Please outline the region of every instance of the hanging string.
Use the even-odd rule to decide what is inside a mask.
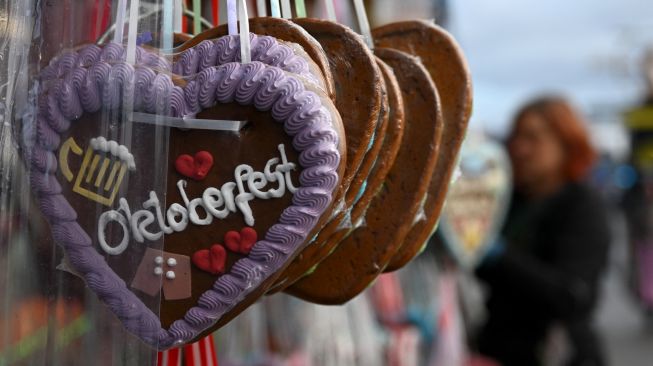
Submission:
[[[174,10],[175,12],[173,0],[163,0],[163,8],[162,31],[162,37],[163,39],[162,46],[164,50],[168,50],[172,49],[173,45],[173,34]]]
[[[299,18],[304,18],[307,16],[305,4],[304,0],[295,0],[295,6],[296,16]]]
[[[127,4],[127,0],[119,0],[118,5],[116,19],[116,27],[114,32],[113,43],[122,43],[124,36],[124,25],[125,21]]]
[[[202,5],[201,0],[193,0],[192,4],[193,6],[193,34],[196,35],[200,33],[201,33],[202,25],[201,19],[202,15]]]
[[[271,16],[274,17],[278,18],[282,16],[281,15],[279,0],[272,0],[270,1],[271,9]]]
[[[360,30],[366,44],[372,49],[374,48],[370,25],[367,16],[364,5],[363,0],[354,0],[354,5],[357,18]]]
[[[288,19],[292,18],[292,10],[290,2],[290,0],[281,0],[281,8],[282,16],[284,19]]]
[[[251,49],[249,33],[249,16],[248,16],[246,0],[239,0],[238,4],[239,6],[238,12],[240,28],[240,34],[241,58],[242,63],[251,63]]]
[[[173,26],[174,32],[179,33],[183,31],[182,25],[183,21],[183,11],[182,0],[172,0],[174,1],[173,8]]]
[[[219,0],[212,0],[212,15],[213,25],[216,26],[219,24]]]
[[[129,21],[128,38],[126,54],[126,61],[131,64],[135,64],[136,60],[136,46],[138,30],[138,24],[140,8],[140,0],[131,0],[130,6]]]
[[[228,26],[228,35],[234,35],[238,34],[237,19],[238,19],[237,10],[236,0],[227,0],[227,4]]]
[[[257,14],[259,17],[263,17],[267,16],[266,0],[258,0],[256,1],[257,7]]]
[[[325,6],[326,10],[327,20],[334,22],[337,22],[337,19],[335,7],[334,0],[325,0]]]

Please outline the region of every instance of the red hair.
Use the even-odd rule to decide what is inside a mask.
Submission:
[[[591,144],[587,131],[584,126],[582,118],[576,111],[565,99],[558,97],[545,97],[534,100],[520,109],[515,118],[515,122],[508,141],[510,143],[512,137],[518,126],[526,115],[536,114],[543,119],[551,130],[558,138],[566,153],[566,160],[564,168],[564,174],[569,181],[580,181],[586,176],[593,164],[596,158],[596,153]]]

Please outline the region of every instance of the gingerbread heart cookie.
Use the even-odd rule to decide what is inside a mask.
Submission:
[[[440,215],[453,170],[456,164],[458,153],[464,137],[471,112],[472,98],[471,77],[463,53],[455,40],[449,33],[431,22],[415,20],[394,23],[377,28],[373,32],[375,43],[380,47],[387,47],[406,52],[420,58],[435,84],[441,97],[444,122],[442,144],[438,158],[438,162],[423,205],[423,217],[417,221],[406,238],[401,248],[385,270],[391,271],[402,267],[422,250],[435,228]]]
[[[276,289],[281,289],[291,284],[327,256],[338,242],[328,242],[329,238],[344,225],[350,225],[350,209],[363,188],[375,157],[369,153],[372,147],[375,153],[383,136],[379,135],[379,141],[375,141],[375,133],[384,134],[383,129],[377,131],[378,124],[384,117],[382,109],[387,100],[384,100],[382,76],[372,53],[359,35],[346,26],[325,20],[302,18],[293,20],[319,41],[325,51],[330,62],[336,88],[336,105],[342,116],[347,142],[347,167],[343,179],[343,209],[319,233],[312,244],[291,264],[282,277]]]
[[[424,67],[417,58],[396,50],[376,48],[375,53],[393,69],[401,90],[406,120],[402,142],[398,154],[382,188],[372,201],[365,217],[366,225],[356,229],[337,246],[336,250],[320,263],[314,271],[294,284],[287,292],[302,299],[323,304],[341,304],[359,294],[380,274],[400,246],[411,227],[435,168],[438,148],[442,127],[442,118],[439,98],[433,82]]]
[[[186,343],[220,327],[261,296],[313,236],[325,220],[343,171],[341,123],[332,106],[323,104],[328,97],[310,89],[300,77],[264,63],[230,63],[202,68],[197,74],[182,79],[166,70],[179,69],[156,55],[138,47],[135,65],[124,62],[125,49],[116,43],[103,46],[89,45],[66,53],[51,62],[41,75],[42,87],[38,97],[39,111],[34,130],[34,146],[25,150],[25,158],[31,167],[30,180],[41,211],[50,223],[54,240],[63,247],[72,267],[132,334],[154,347],[164,349]],[[237,134],[215,127],[225,121],[249,121]],[[184,125],[184,129],[174,128],[175,123]],[[202,129],[192,128],[194,120]],[[200,121],[213,120],[216,126]]]
[[[342,228],[330,236],[326,245],[334,248],[347,236],[354,230],[360,226],[365,226],[365,215],[371,202],[382,187],[388,173],[393,165],[398,152],[403,134],[404,122],[404,105],[399,85],[392,69],[378,57],[376,60],[383,75],[388,104],[383,123],[386,131],[382,134],[383,138],[378,137],[382,143],[378,150],[371,148],[368,154],[372,164],[371,170],[365,181],[362,189],[351,208],[350,215],[352,226]],[[309,271],[304,275],[310,275]]]

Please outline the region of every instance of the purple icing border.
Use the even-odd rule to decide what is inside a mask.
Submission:
[[[193,47],[183,51],[178,56],[178,60],[173,66],[173,73],[184,76],[193,75],[206,68],[227,63],[241,61],[240,44],[239,35],[227,35],[215,39],[205,40]],[[311,71],[308,61],[295,53],[292,47],[280,42],[274,37],[250,33],[251,53],[251,61],[259,61],[265,64],[278,67],[285,71],[300,75],[324,90],[325,86],[320,77],[312,73],[318,70]]]
[[[300,80],[278,68],[257,62],[246,64],[233,63],[204,69],[183,88],[174,85],[169,75],[152,69],[170,69],[165,61],[140,48],[136,66],[119,61],[123,51],[120,45],[110,44],[102,48],[92,45],[63,55],[44,70],[42,80],[48,80],[39,94],[39,111],[35,131],[36,144],[25,156],[31,167],[30,181],[32,189],[38,197],[40,209],[49,221],[55,241],[65,249],[73,268],[84,277],[88,285],[122,322],[126,329],[153,347],[165,349],[190,341],[215,323],[293,257],[328,206],[338,181],[337,168],[339,163],[338,136],[331,123],[331,117],[317,94],[306,90]],[[160,321],[111,269],[94,247],[92,239],[77,222],[77,214],[61,193],[61,186],[56,178],[57,160],[55,153],[61,142],[60,135],[71,127],[71,122],[86,113],[94,113],[103,108],[120,108],[123,98],[134,98],[134,110],[149,113],[166,113],[175,116],[193,115],[203,109],[219,103],[235,102],[254,105],[258,110],[269,110],[274,118],[284,124],[284,129],[293,139],[293,147],[300,152],[299,162],[303,169],[291,205],[283,211],[279,223],[272,226],[261,240],[256,243],[249,256],[236,262],[229,273],[218,278],[211,289],[202,294],[197,304],[166,330],[161,327]]]

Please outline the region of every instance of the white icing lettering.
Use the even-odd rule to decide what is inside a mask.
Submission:
[[[212,187],[208,187],[204,192],[202,197],[203,201],[203,205],[206,210],[212,215],[219,219],[224,219],[229,213],[227,208],[219,210],[218,208],[225,205],[225,201],[223,198],[222,192],[216,188]]]
[[[149,241],[155,241],[160,239],[163,235],[163,231],[154,232],[154,233],[147,230],[147,227],[156,221],[154,214],[152,212],[145,210],[138,210],[132,217],[132,229],[134,232],[134,237],[138,242],[143,242],[143,238]],[[137,240],[136,234],[139,234],[141,238],[141,241]],[[143,217],[142,221],[138,222],[141,217]]]
[[[154,191],[151,191],[149,195],[150,198],[144,202],[143,206],[145,209],[149,209],[153,208],[155,210],[158,224],[162,231],[166,234],[170,234],[174,231],[170,227],[166,225],[165,220],[159,200]]]
[[[124,216],[114,209],[101,214],[98,225],[98,238],[101,248],[107,253],[111,255],[119,255],[127,248],[129,240],[129,230],[128,223]],[[120,243],[114,247],[110,246],[107,242],[105,234],[107,225],[113,221],[121,225],[123,232],[123,236]]]
[[[189,207],[188,205],[189,217],[192,224],[199,225],[210,225],[213,221],[213,217],[204,206],[204,201],[200,198],[196,198],[191,201]],[[206,215],[204,219],[200,219],[200,218],[197,212],[198,207],[202,207],[206,211]]]
[[[223,197],[225,201],[226,208],[230,211],[233,212],[237,212],[236,208],[235,201],[233,193],[234,188],[236,188],[236,183],[232,182],[229,182],[224,184],[221,188],[221,192]]]
[[[285,177],[286,185],[289,191],[294,194],[297,189],[292,183],[291,178],[290,172],[296,169],[296,163],[289,163],[286,156],[285,152],[285,148],[283,144],[277,145],[281,156],[282,163],[276,167],[276,171],[283,172]]]
[[[119,255],[126,249],[130,236],[139,243],[159,240],[163,235],[185,230],[189,223],[206,226],[211,224],[215,218],[224,219],[231,213],[241,212],[247,226],[254,226],[255,220],[249,202],[255,199],[281,198],[287,190],[293,194],[297,189],[291,180],[291,172],[296,169],[296,164],[289,162],[285,153],[284,145],[280,144],[278,148],[280,156],[269,159],[262,172],[256,171],[252,166],[245,164],[238,165],[234,172],[234,181],[224,183],[220,188],[207,187],[199,198],[190,199],[186,191],[188,181],[181,179],[176,184],[183,203],[172,203],[165,213],[155,192],[151,191],[148,199],[142,205],[143,209],[132,213],[128,203],[124,198],[119,199],[119,209],[105,212],[100,216],[98,228],[98,237],[100,245],[105,252],[112,255]],[[112,220],[121,225],[123,230],[123,238],[115,248],[107,243],[105,233],[106,227]],[[120,147],[106,146],[109,150],[113,149],[119,151]],[[108,142],[96,141],[96,144],[110,145]],[[199,209],[204,210],[204,217],[200,217]]]
[[[168,222],[170,226],[174,231],[179,232],[184,231],[188,224],[188,213],[186,208],[177,203],[173,203],[169,208],[166,215]],[[178,216],[180,217],[179,221],[175,220]]]

